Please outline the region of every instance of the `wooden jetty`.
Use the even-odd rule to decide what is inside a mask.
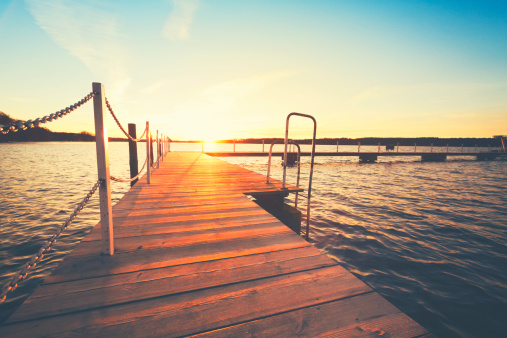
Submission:
[[[264,176],[200,153],[170,153],[151,177],[151,185],[142,178],[113,208],[115,255],[101,255],[100,224],[95,227],[30,297],[26,300],[0,329],[0,337],[73,336],[106,337],[171,336],[218,337],[371,336],[390,337],[430,337],[427,331],[330,258],[308,243],[255,203],[247,195],[282,195],[299,190],[293,186],[282,192],[280,182],[265,183]]]

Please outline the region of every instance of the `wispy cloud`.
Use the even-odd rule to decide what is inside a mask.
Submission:
[[[287,71],[282,71],[259,74],[214,84],[202,90],[199,95],[192,99],[181,103],[174,108],[174,112],[171,118],[178,121],[181,129],[188,133],[184,137],[198,138],[202,135],[208,135],[213,131],[217,138],[221,137],[224,138],[237,136],[237,126],[246,123],[255,124],[256,115],[247,117],[242,113],[241,108],[245,101],[260,91],[282,79],[296,74],[297,70],[289,70]],[[242,123],[238,123],[241,119]]]
[[[51,38],[54,42],[84,63],[100,81],[107,81],[108,86],[106,90],[109,96],[115,96],[118,101],[131,80],[125,69],[126,51],[119,41],[118,24],[117,19],[104,1],[91,1],[85,2],[74,0],[26,0],[29,10],[36,22]]]
[[[174,41],[177,40],[183,40],[189,38],[190,27],[193,21],[195,12],[198,8],[199,4],[199,0],[171,0],[172,6],[173,4],[173,9],[170,14],[164,25],[163,32],[164,36]]]
[[[215,84],[205,89],[200,93],[199,97],[194,100],[184,103],[177,110],[185,114],[192,112],[202,112],[206,111],[210,114],[217,114],[226,115],[229,113],[235,113],[235,108],[238,101],[260,90],[265,86],[280,79],[293,75],[295,71],[280,71],[276,72],[266,73],[232,80]]]

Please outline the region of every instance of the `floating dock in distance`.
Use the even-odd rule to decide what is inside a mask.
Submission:
[[[200,153],[169,153],[153,174],[150,186],[142,179],[113,207],[114,221],[115,255],[101,255],[100,224],[95,227],[30,297],[26,300],[0,329],[0,337],[77,336],[103,337],[132,336],[149,336],[238,337],[249,336],[280,337],[337,335],[341,336],[430,337],[427,331],[330,258],[308,243],[251,200],[244,194],[279,195],[300,190],[294,186],[282,191],[280,182],[266,184],[264,176]]]
[[[361,162],[375,162],[380,157],[421,157],[421,161],[426,162],[439,162],[444,161],[451,156],[460,157],[467,156],[476,157],[476,159],[480,161],[489,160],[494,160],[499,157],[503,157],[507,156],[507,153],[497,152],[478,153],[474,152],[467,152],[459,153],[451,152],[447,153],[427,152],[315,152],[315,156],[324,157],[322,156],[335,157],[358,157]],[[269,152],[205,152],[207,155],[215,157],[262,157],[269,156]],[[272,157],[283,157],[283,152],[273,152]],[[311,156],[311,152],[301,152],[300,156]]]

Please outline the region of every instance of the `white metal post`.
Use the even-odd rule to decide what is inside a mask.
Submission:
[[[112,212],[110,178],[108,148],[108,137],[105,122],[106,116],[105,95],[104,86],[100,83],[92,83],[92,89],[95,94],[93,102],[94,110],[97,161],[98,173],[98,177],[101,182],[99,189],[100,211],[100,216],[102,239],[102,254],[113,255],[114,251],[113,221]]]
[[[151,182],[151,166],[150,161],[151,163],[150,154],[150,141],[151,143],[150,134],[149,123],[147,120],[146,125],[146,142],[147,170],[147,184],[150,184]]]

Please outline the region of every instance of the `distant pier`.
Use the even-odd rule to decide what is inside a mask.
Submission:
[[[439,162],[446,161],[448,157],[475,157],[478,161],[490,160],[494,160],[499,157],[506,157],[507,153],[501,152],[418,152],[394,152],[315,152],[315,156],[324,157],[358,157],[360,162],[374,162],[378,160],[378,157],[420,157],[422,162]],[[269,152],[205,152],[205,154],[215,157],[260,157],[269,156]],[[283,152],[273,152],[271,156],[283,157]],[[311,156],[311,152],[301,152],[300,156]]]

